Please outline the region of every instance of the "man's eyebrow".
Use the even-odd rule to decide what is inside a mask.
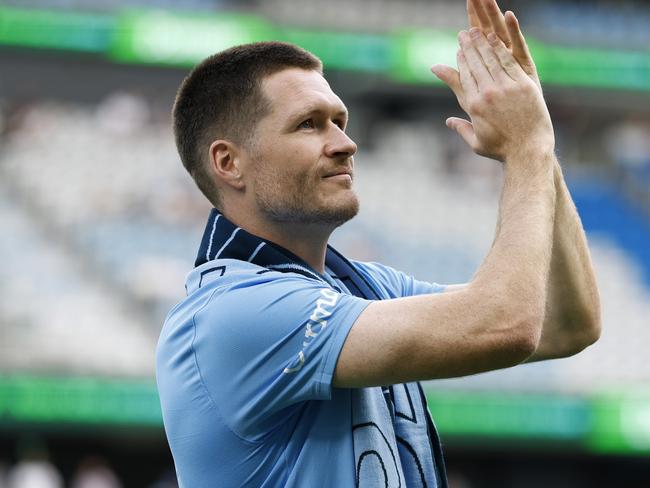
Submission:
[[[288,119],[293,121],[293,120],[319,113],[329,112],[329,110],[325,110],[322,106],[316,105],[307,105],[307,106],[289,115]],[[344,107],[342,107],[334,113],[337,116],[344,116],[347,120],[348,116],[348,110]]]

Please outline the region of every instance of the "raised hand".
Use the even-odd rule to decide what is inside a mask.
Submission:
[[[492,31],[502,40],[522,68],[541,90],[541,86],[535,65],[524,37],[522,33],[517,19],[512,11],[508,11],[503,14],[500,9],[495,0],[467,0],[467,10],[469,27],[479,27],[486,35]]]
[[[463,31],[459,34],[458,71],[448,66],[437,65],[432,68],[433,72],[453,90],[462,108],[470,115],[470,121],[454,117],[447,119],[447,125],[458,133],[477,154],[508,162],[509,157],[528,151],[554,152],[554,137],[552,124],[540,90],[532,78],[523,69],[512,53],[493,31],[486,37],[479,28],[473,27],[469,32]]]

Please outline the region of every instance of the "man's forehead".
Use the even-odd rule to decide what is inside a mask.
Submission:
[[[284,113],[292,113],[302,109],[311,107],[315,108],[320,105],[330,105],[338,109],[345,110],[345,106],[338,96],[332,91],[328,83],[322,75],[314,70],[306,70],[298,68],[291,68],[270,75],[264,79],[262,84],[265,95],[271,103],[272,110]]]

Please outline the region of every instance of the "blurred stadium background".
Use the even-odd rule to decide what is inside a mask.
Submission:
[[[172,139],[169,112],[176,88],[189,67],[207,55],[235,44],[264,39],[288,40],[313,51],[324,60],[329,81],[351,110],[351,134],[359,145],[356,182],[363,206],[359,217],[335,233],[334,244],[355,258],[381,261],[425,279],[444,283],[467,282],[492,242],[499,190],[499,167],[470,153],[444,125],[444,118],[459,111],[451,94],[427,70],[434,62],[453,63],[456,47],[455,33],[466,25],[464,0],[247,0],[5,0],[0,3],[0,217],[2,221],[0,284],[0,488],[176,487],[153,378],[154,346],[167,309],[184,295],[183,279],[192,265],[208,206],[181,167]],[[650,486],[650,212],[650,5],[639,1],[520,1],[501,2],[518,13],[535,55],[558,136],[558,152],[588,235],[602,294],[604,331],[600,341],[577,357],[426,385],[430,408],[445,441],[452,488]]]

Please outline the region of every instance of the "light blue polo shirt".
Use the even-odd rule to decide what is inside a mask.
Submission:
[[[383,487],[442,486],[426,425],[428,415],[418,383],[359,389],[332,388],[332,380],[339,353],[354,322],[371,301],[350,294],[344,281],[328,274],[317,280],[295,273],[270,270],[243,260],[215,259],[197,267],[187,276],[187,297],[170,311],[161,333],[157,351],[157,380],[166,431],[181,488],[227,487]],[[382,264],[351,262],[357,271],[386,298],[442,292],[441,285],[419,281]]]

